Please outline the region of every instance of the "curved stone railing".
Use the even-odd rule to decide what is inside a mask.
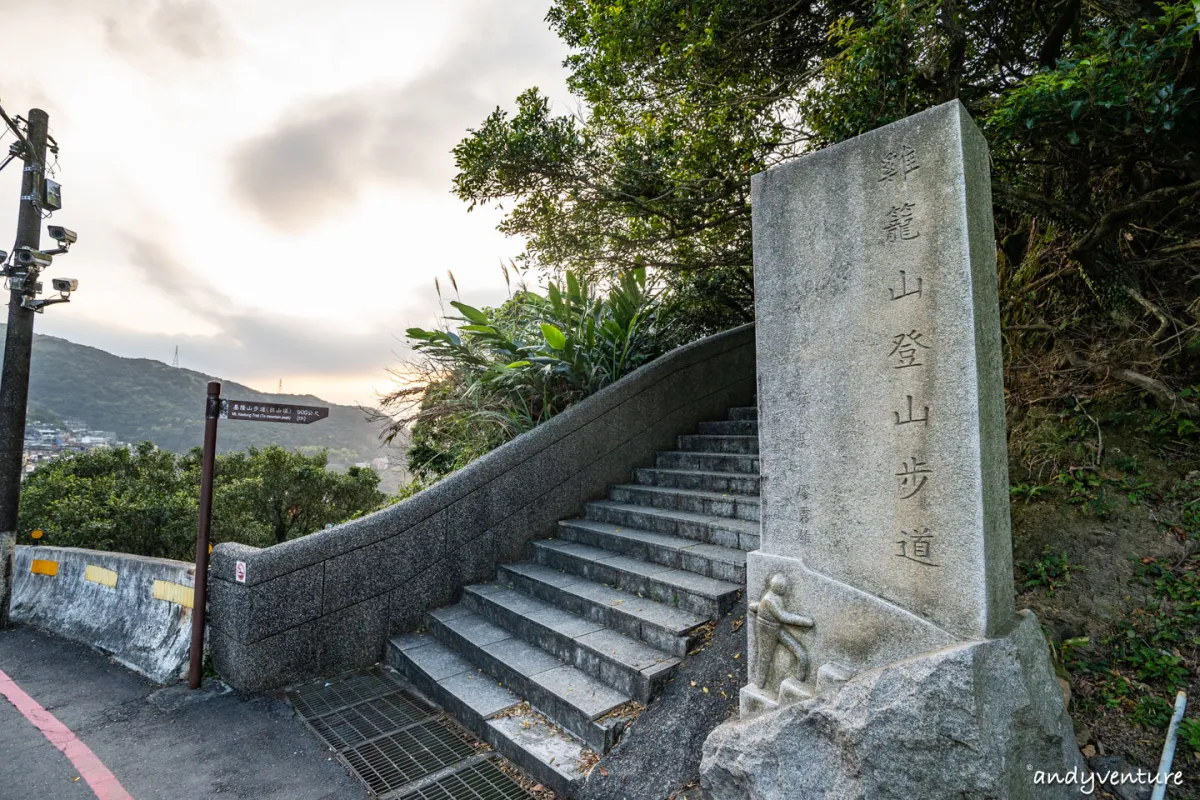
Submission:
[[[388,634],[417,628],[425,611],[455,601],[462,586],[490,579],[498,563],[519,560],[529,540],[553,535],[557,521],[578,513],[585,501],[602,496],[610,484],[628,480],[634,467],[651,465],[656,450],[674,449],[676,436],[694,431],[700,420],[720,418],[729,406],[749,404],[755,390],[754,327],[747,325],[674,350],[410,498],[364,518],[265,549],[227,543],[215,547],[210,570],[209,647],[222,679],[242,690],[270,689],[309,676],[328,675],[379,660]]]

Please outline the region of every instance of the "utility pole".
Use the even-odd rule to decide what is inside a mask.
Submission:
[[[37,266],[27,266],[25,272],[12,275],[2,376],[0,380],[0,563],[0,628],[8,627],[20,486],[23,467],[23,450],[35,311],[24,306],[24,298],[34,296],[27,282],[36,281],[40,271]],[[42,217],[41,212],[49,115],[39,108],[29,111],[23,154],[24,166],[15,250],[24,246],[40,250]]]

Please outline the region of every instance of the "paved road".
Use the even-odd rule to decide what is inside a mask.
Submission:
[[[288,704],[274,697],[242,697],[215,684],[189,694],[184,687],[161,688],[118,665],[94,650],[30,628],[0,629],[0,671],[78,737],[135,800],[195,798],[277,798],[291,800],[363,799],[368,794],[294,717]],[[0,695],[0,797],[4,800],[95,800],[97,795],[73,764],[12,703]]]

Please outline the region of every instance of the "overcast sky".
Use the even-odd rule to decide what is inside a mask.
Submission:
[[[506,293],[499,262],[519,253],[522,243],[497,234],[498,211],[467,207],[449,192],[455,168],[449,150],[498,105],[511,111],[518,92],[535,85],[551,96],[557,114],[574,109],[564,85],[566,50],[545,24],[546,0],[0,0],[0,103],[10,115],[44,108],[61,149],[57,168],[65,205],[50,221],[79,231],[79,243],[45,275],[80,279],[79,293],[38,317],[35,330],[124,355],[169,361],[178,345],[181,365],[273,392],[281,378],[286,393],[313,393],[331,401],[370,403],[384,387],[407,327],[433,325],[439,312],[432,279],[453,270],[465,303],[497,303]],[[0,248],[8,250],[17,215],[20,161],[0,173]]]

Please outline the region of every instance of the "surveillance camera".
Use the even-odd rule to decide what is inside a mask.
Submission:
[[[76,291],[79,283],[77,279],[52,279],[52,286],[57,291],[65,293],[70,293]]]
[[[34,249],[28,246],[21,246],[15,252],[15,257],[17,266],[25,268],[44,268],[49,266],[52,262],[52,256],[48,254]]]
[[[8,252],[0,249],[0,264],[7,262],[8,258]]]
[[[77,242],[77,233],[70,229],[60,226],[52,225],[48,227],[48,235],[63,245],[69,245]]]

